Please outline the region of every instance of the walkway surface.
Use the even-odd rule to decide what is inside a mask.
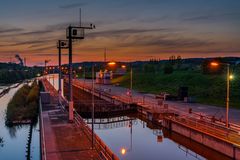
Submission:
[[[92,142],[90,137],[86,130],[86,126],[82,125],[85,123],[79,124],[73,123],[69,123],[68,120],[67,112],[57,105],[57,97],[58,93],[48,81],[46,79],[42,80],[45,87],[45,91],[50,92],[51,98],[51,103],[47,105],[48,104],[42,104],[41,115],[41,121],[42,125],[41,130],[42,144],[43,154],[42,159],[45,160],[86,160],[94,159],[95,160],[102,159],[103,154],[98,151],[100,150],[92,149]]]
[[[224,107],[220,107],[195,103],[186,103],[178,101],[164,101],[164,103],[169,105],[169,107],[177,111],[177,112],[181,112],[181,114],[187,114],[189,110],[189,108],[191,108],[193,112],[203,115],[211,117],[213,116],[217,119],[222,119],[220,120],[225,121],[225,114],[226,110]],[[110,85],[95,84],[95,86],[96,90],[100,90],[107,93],[111,94],[111,95],[116,97],[120,97],[123,99],[127,99],[131,98],[127,94],[129,91],[129,89],[122,87],[118,86]],[[142,93],[135,91],[133,91],[132,96],[135,103],[136,100],[136,102],[154,105],[158,105],[158,99],[155,98],[155,95]],[[230,123],[234,123],[240,125],[240,111],[239,109],[231,108],[230,106],[229,115],[229,121]],[[92,85],[91,86],[92,80],[87,80],[79,79],[74,81],[75,84],[79,84],[83,86],[91,87]]]

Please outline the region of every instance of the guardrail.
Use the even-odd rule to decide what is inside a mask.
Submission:
[[[103,159],[110,160],[119,160],[119,159],[108,147],[94,132],[95,143],[94,145],[96,149],[99,152]],[[85,134],[89,136],[88,137],[91,141],[92,131],[85,122],[79,114],[75,111],[74,114],[75,112],[75,120],[76,124],[77,124],[83,127],[85,132],[88,132]]]
[[[188,119],[181,117],[172,116],[170,117],[165,117],[170,120],[172,120],[171,121],[187,127],[198,131],[215,138],[219,139],[228,143],[234,144],[236,146],[240,146],[238,141],[237,143],[238,138],[239,140],[239,135],[234,132],[231,132],[231,130],[229,130],[222,128],[218,126],[207,123],[199,122],[199,120],[195,119]]]
[[[41,160],[47,160],[46,155],[47,154],[46,151],[45,137],[44,134],[43,119],[42,118],[42,107],[41,98],[40,96],[39,103],[39,108],[40,112],[39,110],[40,116],[40,129],[41,127],[40,134],[40,139],[41,149],[40,147],[41,153]]]

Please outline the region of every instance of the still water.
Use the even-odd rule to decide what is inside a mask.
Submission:
[[[0,159],[7,160],[26,160],[26,149],[27,139],[29,131],[30,125],[24,125],[16,127],[10,127],[10,128],[5,126],[5,117],[7,106],[8,103],[14,94],[21,86],[21,84],[18,88],[14,88],[9,91],[10,92],[6,94],[1,98],[0,99],[0,137],[3,141],[4,142],[0,142]],[[37,125],[33,127],[33,131],[31,147],[31,155],[32,159],[37,160],[41,159],[40,158],[39,137],[39,128],[38,123]]]
[[[127,160],[160,160],[158,159],[167,160],[197,160],[195,159],[201,160],[205,158],[166,137],[161,127],[146,122],[136,117],[120,116],[122,117],[117,117],[102,119],[96,119],[94,127],[95,131],[100,138],[107,144],[120,159]],[[91,119],[85,119],[87,123],[91,124]]]

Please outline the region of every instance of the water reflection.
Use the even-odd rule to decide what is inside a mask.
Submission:
[[[171,132],[160,126],[154,124],[143,117],[137,114],[135,115],[129,115],[113,117],[97,118],[94,125],[95,131],[98,135],[117,155],[121,159],[135,159],[142,160],[149,159],[153,160],[162,159],[182,159],[187,160],[206,159],[216,159],[221,160],[230,158],[223,155],[211,149],[204,146],[185,137],[173,132]],[[92,120],[89,118],[85,118],[86,122],[90,124]]]
[[[22,125],[18,126],[8,127],[5,124],[5,120],[7,105],[10,100],[14,94],[21,86],[21,85],[16,88],[12,88],[10,91],[0,98],[0,155],[1,159],[11,160],[12,159],[22,160],[26,160],[26,146],[28,137],[29,129],[29,125]],[[39,127],[37,122],[35,127],[34,125],[32,142],[31,149],[31,153],[32,159],[36,160],[40,159],[40,153],[39,132]],[[14,149],[14,153],[13,155],[13,151]]]
[[[3,147],[4,145],[4,141],[2,137],[0,137],[0,147]]]

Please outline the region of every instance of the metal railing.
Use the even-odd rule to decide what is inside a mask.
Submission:
[[[41,149],[40,147],[41,153],[41,159],[43,160],[47,160],[46,155],[46,153],[47,155],[46,150],[45,138],[44,133],[45,132],[44,129],[42,115],[42,107],[41,98],[40,96],[39,103],[40,121],[40,129],[41,127],[40,134],[40,139]]]
[[[182,125],[187,127],[198,131],[216,138],[226,142],[229,143],[233,144],[237,146],[240,146],[239,143],[239,138],[240,136],[234,132],[215,125],[216,124],[207,123],[207,122],[205,123],[196,119],[182,118],[184,117],[171,116],[166,118],[174,122]]]
[[[95,143],[94,145],[96,150],[98,150],[98,151],[102,157],[103,159],[112,160],[119,160],[119,159],[108,147],[94,132]],[[92,131],[79,114],[75,111],[74,114],[75,114],[74,118],[75,116],[75,123],[78,125],[83,127],[84,129],[82,130],[86,131],[86,134],[91,141],[92,133]]]

